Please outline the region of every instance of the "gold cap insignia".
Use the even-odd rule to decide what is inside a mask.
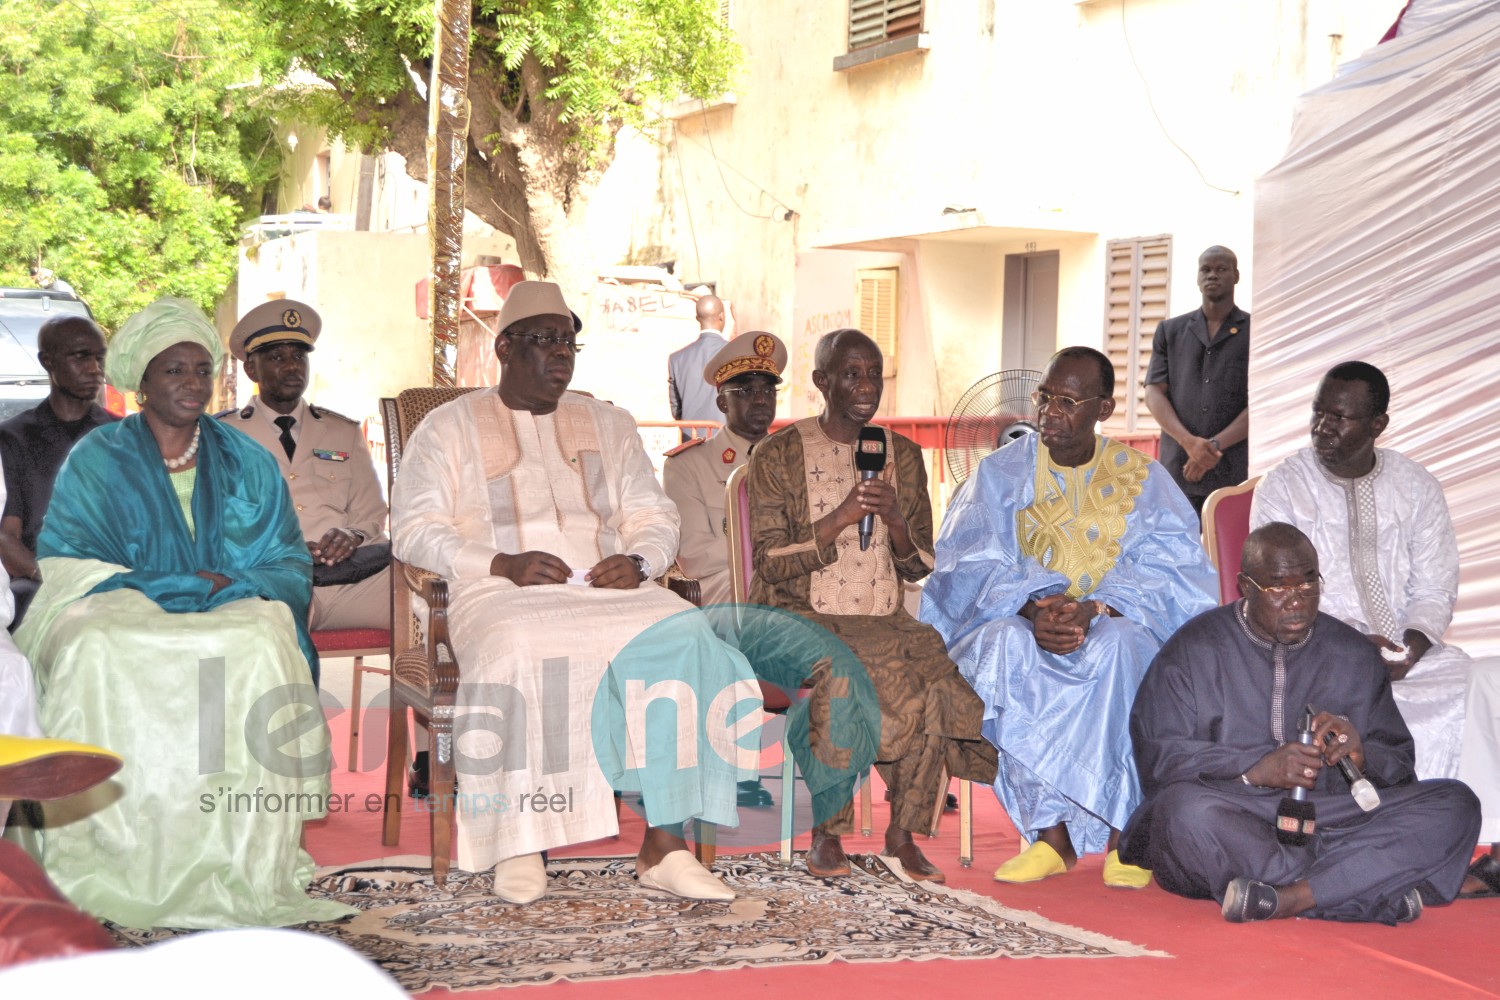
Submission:
[[[284,311],[281,318],[283,325],[290,329],[295,329],[301,327],[302,319],[300,312],[295,309],[289,309]]]

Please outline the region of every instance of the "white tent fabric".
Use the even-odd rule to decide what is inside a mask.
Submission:
[[[1443,484],[1459,540],[1462,573],[1458,612],[1446,638],[1474,655],[1500,653],[1500,321],[1500,0],[1412,0],[1397,37],[1344,66],[1332,82],[1302,96],[1286,157],[1257,182],[1254,259],[1255,308],[1251,366],[1251,474],[1261,473],[1309,441],[1310,402],[1319,376],[1341,360],[1365,360],[1382,368],[1392,383],[1391,424],[1379,443],[1423,463]]]

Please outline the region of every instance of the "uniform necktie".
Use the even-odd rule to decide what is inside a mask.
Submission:
[[[292,459],[294,455],[296,444],[291,432],[296,421],[294,417],[288,415],[275,418],[274,422],[281,428],[280,441],[288,459]]]

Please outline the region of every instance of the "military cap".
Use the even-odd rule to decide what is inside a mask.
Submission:
[[[276,344],[295,343],[312,350],[321,330],[321,318],[312,306],[290,299],[277,299],[260,304],[248,311],[232,330],[229,340],[230,352],[243,363],[248,355],[256,351]]]
[[[717,389],[735,377],[748,374],[768,374],[778,383],[782,381],[780,376],[787,363],[788,353],[784,344],[776,336],[760,331],[751,331],[738,336],[725,345],[706,366],[704,372],[705,381]]]

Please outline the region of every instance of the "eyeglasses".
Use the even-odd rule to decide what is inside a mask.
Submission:
[[[1320,573],[1316,579],[1293,585],[1273,586],[1262,586],[1247,574],[1239,573],[1240,579],[1251,584],[1256,590],[1275,603],[1280,603],[1289,600],[1293,594],[1305,598],[1310,598],[1320,593],[1324,581]]]
[[[1045,410],[1049,404],[1056,403],[1060,411],[1065,414],[1071,414],[1084,404],[1093,400],[1106,398],[1102,395],[1096,395],[1080,400],[1040,390],[1031,392],[1031,398],[1039,410]]]
[[[748,400],[759,400],[763,401],[774,400],[776,396],[776,388],[772,386],[764,387],[722,387],[721,392],[736,394]]]
[[[575,354],[581,351],[584,345],[578,343],[574,337],[570,335],[549,334],[545,335],[526,332],[517,332],[507,331],[504,335],[510,338],[519,338],[529,341],[533,346],[546,350],[561,345]]]

